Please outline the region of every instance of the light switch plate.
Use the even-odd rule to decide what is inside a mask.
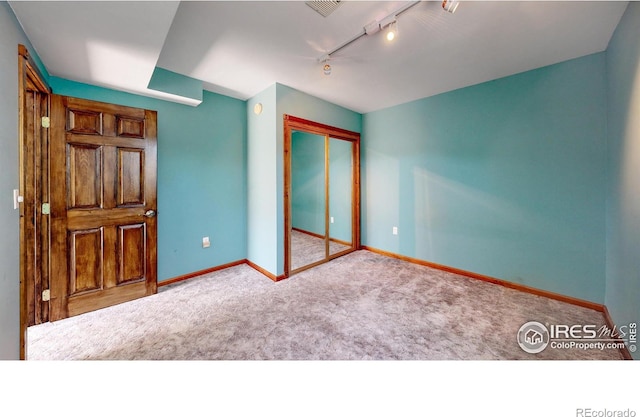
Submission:
[[[210,242],[209,237],[203,237],[202,242],[202,246],[203,248],[207,248],[210,247]]]

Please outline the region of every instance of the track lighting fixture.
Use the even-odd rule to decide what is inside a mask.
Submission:
[[[352,38],[344,42],[326,53],[326,54],[317,60],[322,64],[325,75],[331,74],[331,67],[327,62],[332,55],[337,52],[350,45],[362,37],[373,35],[382,30],[386,30],[385,36],[388,41],[392,41],[398,36],[397,23],[398,16],[415,6],[421,3],[421,1],[411,1],[406,3],[396,11],[381,20],[375,20],[364,26],[360,32]],[[460,4],[460,0],[442,0],[442,8],[449,13],[454,13]]]
[[[376,19],[368,24],[364,27],[364,34],[368,35],[372,35],[380,31],[380,24]]]
[[[330,55],[329,54],[325,54],[320,58],[317,61],[323,65],[323,74],[327,76],[331,74],[332,68],[328,61],[329,61],[330,57]]]
[[[398,33],[397,28],[397,19],[395,15],[386,18],[379,22],[379,27],[382,29],[386,29],[386,34],[385,36],[388,41],[392,41],[396,38]]]
[[[455,13],[455,12],[461,2],[458,0],[443,0],[442,4],[442,8],[446,11],[451,13]]]
[[[395,23],[391,25],[390,25],[387,32],[386,37],[386,38],[388,41],[392,41],[396,38],[397,34],[397,24]]]

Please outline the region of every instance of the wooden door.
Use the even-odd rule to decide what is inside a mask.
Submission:
[[[40,210],[43,201],[49,201],[48,194],[48,153],[49,135],[43,117],[49,117],[49,102],[50,88],[24,45],[18,45],[18,119],[19,161],[19,196],[23,196],[23,203],[15,202],[19,204],[20,214],[20,359],[26,359],[26,351],[27,329],[29,325],[41,323],[49,320],[49,302],[43,301],[42,296],[49,287],[49,246],[49,237],[48,216],[43,215]]]
[[[49,116],[49,96],[28,85],[24,94],[26,126],[24,130],[24,140],[22,166],[24,177],[22,191],[24,198],[22,215],[24,222],[21,226],[24,246],[23,253],[24,260],[23,265],[25,280],[27,320],[27,327],[49,321],[49,303],[43,300],[42,294],[49,289],[49,235],[48,216],[42,214],[42,202],[49,202],[48,191],[48,129],[42,126],[42,118]]]
[[[156,264],[156,175],[157,141],[156,112],[61,96],[51,95],[50,160],[51,282],[50,321],[62,319],[156,293],[157,289]]]

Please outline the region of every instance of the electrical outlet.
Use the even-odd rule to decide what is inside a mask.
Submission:
[[[393,235],[398,235],[398,229],[397,227],[393,227],[392,231]]]
[[[207,248],[210,247],[210,242],[209,237],[203,237],[202,240],[202,246],[203,248]]]

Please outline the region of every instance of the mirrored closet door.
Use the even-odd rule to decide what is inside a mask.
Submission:
[[[285,202],[285,276],[290,275],[318,265],[358,249],[360,245],[359,232],[359,197],[359,134],[341,129],[290,116],[285,116],[284,140],[285,156]]]

